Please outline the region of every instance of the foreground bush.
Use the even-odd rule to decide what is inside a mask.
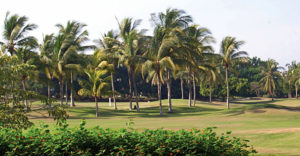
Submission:
[[[0,155],[149,155],[147,154],[156,155],[210,155],[248,155],[251,153],[255,153],[255,150],[247,145],[248,140],[243,140],[239,138],[231,138],[226,135],[217,136],[212,127],[201,130],[196,129],[175,131],[159,129],[157,130],[147,130],[139,132],[131,128],[125,129],[105,129],[97,127],[92,129],[87,129],[84,127],[85,123],[84,121],[79,128],[69,128],[66,124],[51,131],[49,130],[47,125],[42,125],[38,127],[34,127],[24,133],[20,130],[8,129],[0,129]]]

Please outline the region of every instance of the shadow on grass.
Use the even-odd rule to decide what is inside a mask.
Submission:
[[[138,117],[151,118],[155,117],[162,118],[174,117],[195,116],[204,115],[212,113],[219,111],[222,111],[222,109],[212,108],[202,107],[198,106],[194,107],[190,107],[178,106],[173,108],[174,112],[172,113],[167,113],[167,106],[163,106],[164,113],[163,117],[159,115],[159,109],[158,105],[153,107],[148,107],[140,109],[140,112],[136,112],[136,110],[128,111],[130,110],[113,110],[105,108],[99,108],[100,118],[121,117]],[[70,113],[74,114],[74,116],[70,116],[71,119],[76,119],[85,118],[90,119],[95,118],[95,108],[87,107],[82,108],[82,106],[79,110],[75,108],[69,109]]]
[[[272,101],[236,101],[232,102],[232,104],[243,105],[240,107],[236,107],[232,108],[226,112],[223,113],[226,114],[230,116],[234,116],[238,115],[243,114],[247,111],[254,113],[264,113],[265,111],[261,109],[274,109],[292,111],[300,111],[300,107],[294,107],[279,105],[273,103],[280,101],[282,101],[283,100],[276,100]]]

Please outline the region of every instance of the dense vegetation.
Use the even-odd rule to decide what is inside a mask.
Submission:
[[[105,129],[97,127],[90,129],[86,129],[84,126],[85,122],[82,122],[79,128],[68,128],[66,124],[56,129],[55,131],[50,131],[47,125],[42,125],[38,127],[34,127],[30,129],[25,133],[19,130],[11,129],[0,129],[0,154],[17,155],[149,155],[184,155],[188,154],[197,155],[247,155],[255,152],[255,150],[247,145],[248,141],[237,138],[231,138],[226,135],[218,136],[215,133],[212,128],[198,130],[196,129],[175,131],[158,129],[159,130],[146,130],[142,132],[139,132],[129,127],[128,129]]]

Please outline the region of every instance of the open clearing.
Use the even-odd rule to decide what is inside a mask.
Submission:
[[[133,121],[134,123],[133,127],[141,130],[147,128],[153,129],[158,128],[172,129],[174,130],[196,128],[217,127],[216,131],[219,133],[224,133],[227,131],[232,131],[231,135],[250,140],[250,145],[254,145],[260,155],[300,155],[300,100],[296,99],[277,99],[273,102],[269,99],[241,100],[237,100],[231,103],[231,109],[227,111],[225,103],[221,102],[213,102],[212,104],[202,101],[197,101],[195,107],[188,107],[188,100],[174,99],[172,102],[175,113],[167,113],[167,100],[163,100],[164,110],[165,113],[163,117],[159,116],[159,109],[157,101],[151,102],[140,102],[141,112],[128,111],[129,102],[117,102],[118,110],[113,110],[113,107],[109,107],[107,102],[100,102],[100,117],[95,119],[95,104],[92,102],[76,102],[76,107],[72,108],[68,108],[69,116],[68,123],[72,126],[78,126],[81,119],[86,119],[87,123],[87,127],[93,127],[98,125],[107,128],[124,128],[128,122]],[[39,109],[41,105],[40,103],[33,103],[33,112],[29,114],[31,121],[37,124],[41,121],[51,125],[55,124],[52,118],[48,118],[48,114],[44,111]]]

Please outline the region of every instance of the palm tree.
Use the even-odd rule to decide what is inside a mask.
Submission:
[[[186,15],[185,11],[181,10],[168,8],[165,13],[161,12],[156,15],[157,14],[151,14],[151,19],[155,26],[160,26],[164,34],[163,39],[163,40],[167,40],[171,37],[175,37],[176,35],[175,31],[180,31],[184,28],[188,26],[188,24],[193,21],[192,20],[191,16],[187,15]],[[167,68],[164,69],[166,73],[166,81],[168,92],[168,98],[169,112],[172,112],[171,107],[172,107],[171,96],[171,69],[167,67]],[[174,57],[173,52],[175,51],[174,47],[169,49],[170,55],[172,57]]]
[[[158,97],[160,109],[160,115],[163,115],[161,97],[162,75],[163,69],[167,68],[174,69],[175,69],[175,66],[173,61],[169,53],[169,48],[173,46],[175,41],[171,39],[167,40],[163,40],[164,34],[162,27],[157,26],[154,31],[154,35],[152,38],[149,49],[145,55],[147,61],[143,64],[142,68],[142,72],[143,74],[145,70],[149,72],[148,76],[152,77],[152,84],[156,84],[158,89]],[[172,112],[172,107],[169,107],[169,112]]]
[[[74,21],[68,21],[66,26],[60,25],[62,24],[57,24],[57,26],[60,30],[58,36],[56,37],[56,41],[54,45],[55,56],[55,65],[56,69],[55,76],[59,79],[60,87],[60,100],[61,106],[63,103],[63,83],[65,76],[66,78],[66,74],[70,74],[71,91],[71,106],[75,106],[74,101],[73,90],[73,86],[74,72],[78,71],[80,64],[75,60],[79,60],[74,58],[79,58],[78,51],[83,51],[86,49],[90,48],[94,48],[94,46],[89,46],[83,45],[87,40],[88,42],[88,34],[87,30],[83,30],[83,28],[87,25]],[[69,73],[64,72],[69,69]]]
[[[112,30],[111,29],[108,33],[103,35],[103,39],[100,39],[99,41],[100,47],[98,51],[97,52],[97,56],[100,61],[98,67],[102,69],[107,69],[109,72],[110,70],[112,90],[114,106],[114,109],[117,110],[117,106],[116,102],[114,84],[114,78],[115,66],[118,64],[120,55],[120,43],[118,40],[118,34],[117,34]]]
[[[226,101],[227,105],[227,109],[229,109],[229,92],[228,75],[228,71],[229,69],[233,69],[236,64],[247,61],[247,57],[248,53],[244,51],[239,51],[239,48],[246,42],[242,41],[237,41],[235,37],[232,37],[228,36],[224,38],[221,43],[220,54],[221,60],[222,58],[222,63],[225,68],[225,75],[227,91],[227,96]]]
[[[297,67],[297,65],[296,61],[292,61],[291,63],[286,64],[286,65],[288,68],[286,75],[286,76],[288,83],[288,98],[292,98],[292,84],[294,80],[295,82],[295,75],[296,77],[295,71]]]
[[[119,22],[120,35],[123,40],[123,48],[120,60],[127,68],[128,72],[129,88],[130,110],[132,110],[132,90],[131,86],[133,85],[134,89],[134,93],[136,97],[136,104],[137,112],[140,112],[138,100],[139,101],[136,84],[135,79],[135,75],[137,71],[139,64],[143,58],[142,57],[143,51],[144,53],[143,46],[143,36],[144,30],[140,31],[137,31],[136,27],[140,24],[141,20],[137,20],[135,21],[134,22],[132,18],[124,18],[121,24]]]
[[[6,49],[10,54],[12,56],[16,54],[16,47],[20,47],[24,45],[34,45],[36,44],[36,40],[35,37],[31,36],[26,36],[26,33],[33,30],[37,28],[37,25],[33,24],[26,24],[26,23],[28,20],[29,19],[25,16],[20,16],[16,14],[9,16],[9,12],[7,12],[6,15],[4,23],[4,27],[3,36],[5,40],[5,41],[0,43],[1,44],[3,45],[4,49]]]
[[[222,78],[221,73],[221,69],[220,71],[219,64],[217,58],[219,56],[213,55],[212,58],[209,59],[207,63],[209,64],[209,66],[202,76],[204,82],[209,84],[209,102],[212,103],[212,87],[213,87],[221,83]]]
[[[45,35],[43,38],[43,40],[42,44],[39,45],[39,47],[41,55],[41,61],[43,64],[43,69],[46,76],[48,80],[47,82],[48,94],[48,98],[49,100],[51,96],[50,89],[50,84],[53,78],[54,70],[53,60],[54,48],[55,39],[53,34],[49,34],[51,35]]]
[[[281,78],[282,77],[280,72],[277,70],[282,68],[280,67],[278,67],[278,63],[274,60],[273,59],[269,59],[267,62],[266,66],[262,69],[261,75],[263,75],[263,77],[260,81],[260,83],[262,83],[266,92],[268,92],[271,97],[272,97],[272,101],[274,100],[273,98],[276,87],[277,80]]]
[[[91,68],[91,67],[89,68],[84,70],[84,71],[88,77],[88,80],[84,81],[79,81],[79,83],[82,88],[78,91],[78,93],[80,96],[93,97],[95,101],[96,109],[96,117],[99,117],[98,106],[98,98],[106,94],[108,89],[107,86],[109,86],[109,76],[105,76],[107,75],[107,71],[105,70],[96,70],[95,68]]]
[[[28,70],[20,72],[21,74],[21,79],[23,90],[24,91],[26,91],[26,81],[28,77],[29,76],[33,74],[32,71],[33,71],[32,67],[35,67],[36,61],[39,58],[37,53],[38,52],[34,51],[37,45],[37,42],[36,45],[32,46],[34,45],[25,46],[17,48],[15,52],[16,52],[17,60],[18,58],[20,65],[21,63],[24,67],[29,66],[33,66],[29,68],[27,68]],[[25,105],[27,110],[29,110],[29,107],[27,99],[25,97]]]
[[[193,104],[195,107],[196,95],[196,74],[200,74],[200,71],[205,71],[207,68],[207,64],[204,63],[206,58],[206,55],[211,53],[212,52],[212,48],[209,44],[213,42],[214,42],[214,38],[211,36],[211,32],[206,28],[202,27],[200,27],[197,25],[192,25],[183,30],[185,34],[185,35],[182,42],[186,52],[185,57],[187,59],[186,63],[188,71],[188,75],[189,97],[189,106],[192,106],[191,101],[191,86],[190,82],[192,81],[193,85]]]

